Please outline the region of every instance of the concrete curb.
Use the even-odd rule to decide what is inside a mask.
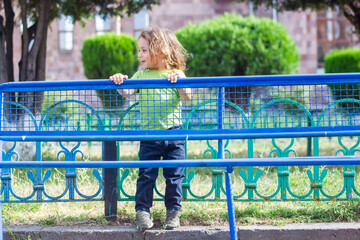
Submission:
[[[4,227],[4,239],[8,240],[20,239],[43,240],[97,240],[101,239],[122,240],[193,240],[207,240],[230,239],[229,232],[229,228],[224,226],[218,227],[189,226],[170,231],[164,231],[160,229],[154,229],[143,232],[138,231],[135,227],[123,226],[106,226],[92,225],[70,226],[64,226],[44,227],[27,225],[15,226]],[[256,240],[260,239],[273,240],[283,240],[281,239],[298,240],[310,239],[313,240],[329,240],[333,239],[348,240],[353,240],[360,239],[360,223],[316,223],[314,224],[293,224],[282,226],[256,225],[238,227],[238,239],[243,240]]]

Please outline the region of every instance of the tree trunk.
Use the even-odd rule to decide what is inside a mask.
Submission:
[[[7,63],[5,47],[5,29],[3,23],[3,18],[4,17],[0,16],[0,84],[8,82],[7,67]]]
[[[227,87],[225,88],[226,96],[226,100],[235,104],[239,106],[242,110],[247,111],[248,109],[249,99],[252,91],[252,87],[250,86],[244,86],[240,87],[239,86],[235,87]]]
[[[27,11],[26,0],[22,0],[20,1],[21,13],[21,19],[23,27],[23,32],[21,37],[22,43],[21,60],[20,58],[19,65],[19,80],[22,81],[26,81],[27,76],[26,75],[26,69],[27,65],[28,57],[29,42],[33,39],[30,29],[28,31],[28,26],[26,12]],[[32,30],[34,27],[35,29],[36,23],[33,26]]]
[[[23,31],[22,40],[22,56],[19,64],[20,72],[19,81],[34,81],[45,80],[46,45],[47,32],[49,24],[51,1],[41,0],[38,5],[39,19],[34,25],[29,28],[27,27],[26,10],[26,0],[21,0],[22,21],[24,28],[28,31]],[[42,92],[31,92],[23,92],[18,98],[18,102],[31,112],[33,115],[41,111]],[[17,115],[20,119],[24,114],[24,109],[18,109]]]
[[[344,15],[348,20],[355,28],[355,30],[358,36],[360,37],[360,2],[357,0],[349,0],[349,3],[342,6],[341,7],[342,12],[343,10]]]
[[[12,0],[4,0],[4,4],[5,16],[6,20],[5,22],[5,26],[3,29],[3,23],[0,24],[2,29],[1,32],[2,36],[0,42],[1,68],[0,72],[1,76],[1,80],[0,83],[9,82],[13,82],[14,80],[13,52],[13,40],[14,18],[15,15],[12,6]],[[15,97],[14,93],[4,93],[3,98],[4,103],[5,101],[4,108],[4,114],[6,118],[14,120],[16,113],[16,109],[9,103],[15,101]]]
[[[36,70],[37,80],[45,80],[46,66],[46,59],[47,43],[47,30],[48,28],[46,27],[43,32],[42,42],[41,43],[39,53],[37,59],[37,66]],[[43,92],[39,92],[39,91],[35,93],[35,97],[36,103],[34,107],[39,110],[41,111]],[[49,23],[45,24],[48,25]]]
[[[5,15],[6,17],[5,29],[6,49],[6,55],[8,82],[13,82],[14,80],[14,76],[13,55],[13,37],[14,21],[14,17],[15,15],[12,6],[11,0],[4,0]]]

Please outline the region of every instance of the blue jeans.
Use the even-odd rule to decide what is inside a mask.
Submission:
[[[165,160],[181,160],[185,159],[185,140],[177,140],[165,141],[161,141],[141,141],[139,155],[139,159],[144,161],[149,160],[160,160],[161,156]],[[135,198],[136,203],[135,208],[136,211],[145,211],[150,212],[150,208],[152,207],[154,186],[155,186],[155,182],[158,176],[158,168],[139,168],[139,177],[137,181],[137,186]],[[178,168],[163,168],[163,175],[166,180],[165,199],[165,205],[167,210],[181,210],[182,192],[182,182],[184,178],[184,170],[183,166]]]

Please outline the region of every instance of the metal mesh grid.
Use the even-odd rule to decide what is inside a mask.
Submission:
[[[219,87],[203,88],[192,88],[192,100],[181,100],[176,88],[143,89],[133,96],[126,98],[122,97],[114,90],[59,90],[23,92],[3,92],[1,131],[85,131],[112,130],[163,130],[182,125],[184,129],[214,129],[219,128],[219,111],[222,115],[223,129],[264,128],[290,128],[316,126],[348,126],[359,125],[360,118],[359,111],[359,93],[358,84],[339,84],[335,91],[327,85],[250,86],[236,86],[224,88],[224,106],[219,106]]]

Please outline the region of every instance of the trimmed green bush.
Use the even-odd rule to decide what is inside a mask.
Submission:
[[[325,72],[328,73],[341,73],[360,72],[360,48],[348,48],[346,49],[338,49],[334,50],[325,56]]]
[[[297,47],[284,26],[271,20],[272,19],[251,17],[244,18],[236,14],[226,14],[219,18],[206,21],[199,24],[191,24],[177,31],[176,34],[179,40],[192,56],[188,64],[188,69],[186,73],[189,76],[217,76],[250,75],[285,74],[295,73],[298,69],[299,55]],[[242,96],[234,96],[237,94],[228,94],[228,98],[235,99],[237,104],[246,104],[251,91],[251,89],[245,87],[241,89]],[[229,88],[228,92],[239,92],[240,90]],[[244,102],[238,102],[243,98]]]
[[[325,73],[343,73],[360,72],[360,48],[348,48],[346,49],[338,49],[333,51],[326,55],[325,60]],[[352,84],[330,84],[328,85],[332,92],[335,99],[340,100],[346,98],[354,98],[359,100],[359,84],[356,83]],[[349,112],[358,111],[359,104],[350,102],[344,102],[340,105]]]
[[[118,35],[110,33],[108,34],[93,36],[85,40],[82,50],[81,50],[85,76],[89,79],[108,79],[108,77],[116,73],[123,73],[132,76],[137,69],[139,64],[137,56],[137,45],[136,40],[132,37],[124,34]],[[104,106],[108,108],[117,106],[118,104],[122,104],[123,97],[115,92],[117,90],[99,90],[98,94],[102,101]]]

